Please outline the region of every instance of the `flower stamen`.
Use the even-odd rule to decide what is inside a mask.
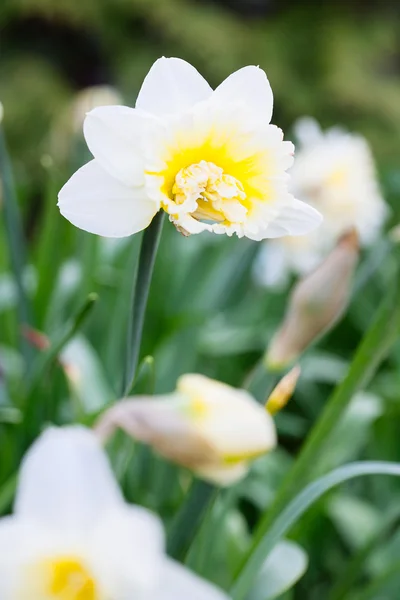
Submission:
[[[215,223],[229,222],[240,223],[244,222],[248,209],[243,205],[246,195],[242,183],[231,175],[224,173],[223,169],[211,162],[203,161],[181,169],[176,176],[172,191],[174,202],[181,213],[183,209],[194,218],[200,221]]]

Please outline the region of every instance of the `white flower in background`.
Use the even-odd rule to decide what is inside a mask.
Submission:
[[[285,235],[306,234],[320,223],[321,217],[315,209],[295,199],[288,191],[287,169],[292,165],[294,148],[291,142],[283,141],[283,131],[270,123],[274,97],[264,71],[252,65],[231,74],[214,92],[197,70],[184,60],[161,58],[153,65],[144,81],[134,109],[122,106],[97,108],[88,113],[84,126],[85,138],[94,159],[75,173],[59,194],[60,212],[75,225],[87,231],[108,237],[125,237],[146,228],[160,208],[168,213],[170,219],[183,234],[192,234],[207,231],[245,236],[257,240]]]
[[[344,233],[352,228],[356,228],[362,246],[366,246],[374,242],[381,230],[388,210],[380,191],[376,176],[372,154],[367,142],[361,135],[353,134],[339,128],[332,128],[323,133],[314,119],[304,118],[296,124],[296,134],[299,144],[294,164],[291,170],[290,190],[297,197],[315,207],[323,216],[323,224],[309,235],[298,238],[283,238],[266,243],[262,248],[255,267],[255,278],[263,285],[277,285],[285,283],[288,273],[304,274],[316,267]]]
[[[245,476],[248,471],[251,460],[271,450],[276,444],[276,432],[273,420],[264,407],[256,402],[249,393],[229,386],[201,375],[187,374],[179,379],[174,393],[157,398],[127,399],[116,404],[104,414],[96,428],[100,437],[106,441],[118,426],[137,440],[151,445],[161,454],[171,460],[191,469],[200,477],[221,485],[228,485]]]
[[[55,120],[50,130],[48,145],[50,155],[54,161],[58,162],[63,161],[70,161],[73,157],[73,153],[80,149],[80,143],[83,143],[82,136],[82,128],[87,113],[97,107],[115,105],[120,105],[122,101],[121,95],[113,87],[105,85],[99,85],[82,89],[73,96],[70,101],[60,113]]]
[[[81,427],[47,430],[29,451],[22,465],[14,515],[0,519],[0,600],[165,600],[227,600],[224,594],[164,555],[164,537],[161,521],[144,509],[126,504],[115,481],[106,457],[93,433]]]

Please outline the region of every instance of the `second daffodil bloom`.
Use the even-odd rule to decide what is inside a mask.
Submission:
[[[388,210],[379,188],[372,153],[367,141],[361,135],[348,132],[338,127],[323,132],[313,119],[305,118],[297,122],[295,129],[299,144],[294,165],[290,172],[290,190],[298,197],[320,211],[323,217],[323,224],[309,235],[295,238],[287,237],[267,243],[263,246],[256,264],[256,277],[261,284],[269,286],[283,284],[290,272],[303,275],[315,268],[335,245],[339,238],[350,229],[354,228],[359,236],[361,246],[368,246],[376,240],[383,226]]]
[[[246,391],[233,388],[227,385],[201,375],[187,374],[179,379],[174,393],[156,398],[134,398],[121,401],[108,410],[98,423],[97,431],[102,440],[107,440],[118,426],[137,440],[150,444],[162,455],[192,470],[200,477],[221,485],[228,485],[240,479],[247,473],[251,460],[271,450],[276,444],[276,432],[273,420],[264,407],[256,402]]]
[[[93,433],[81,426],[47,430],[29,451],[22,465],[14,515],[0,520],[0,599],[6,600],[189,600],[228,600],[225,594],[168,558],[164,553],[164,534],[160,520],[147,510],[125,504],[105,455]]]
[[[319,213],[308,204],[298,201],[289,193],[287,169],[292,165],[294,148],[292,142],[284,141],[282,131],[270,123],[273,105],[272,91],[264,71],[254,66],[245,67],[229,76],[214,92],[203,77],[188,62],[175,58],[160,58],[151,68],[143,83],[134,109],[123,106],[99,107],[88,113],[84,125],[84,136],[94,159],[75,173],[59,193],[59,210],[73,224],[87,231],[108,237],[125,237],[146,228],[159,210],[164,210],[178,229],[186,235],[209,231],[219,234],[246,236],[255,240],[280,236],[305,234],[317,226],[321,219]]]

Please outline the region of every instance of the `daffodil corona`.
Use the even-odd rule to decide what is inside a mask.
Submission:
[[[126,504],[117,486],[106,457],[92,432],[80,426],[46,431],[28,453],[22,466],[14,516],[0,519],[0,600],[142,600],[228,600],[225,594],[168,558],[164,553],[164,534],[160,520],[147,510]]]
[[[273,96],[266,74],[259,67],[246,66],[230,76],[214,91],[196,69],[183,60],[161,58],[153,65],[144,81],[134,109],[122,106],[112,106],[97,108],[88,113],[84,125],[85,139],[95,159],[75,173],[59,194],[60,212],[75,225],[90,232],[109,237],[124,237],[144,229],[159,210],[164,210],[178,229],[186,235],[209,231],[219,234],[246,236],[255,240],[286,235],[302,235],[317,227],[321,219],[319,213],[308,205],[295,199],[289,192],[287,169],[292,165],[294,148],[291,142],[283,141],[283,132],[271,123]]]

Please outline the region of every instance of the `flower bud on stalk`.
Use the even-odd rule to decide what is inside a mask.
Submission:
[[[342,315],[348,304],[353,274],[359,257],[359,240],[356,230],[352,229],[340,239],[336,247],[319,267],[309,275],[299,281],[292,293],[283,323],[271,341],[266,357],[266,363],[269,369],[280,369],[296,359],[315,339],[331,328]]]
[[[242,478],[247,473],[250,461],[270,450],[276,445],[276,433],[274,423],[268,412],[247,393],[201,375],[187,374],[179,379],[174,393],[156,398],[133,398],[121,401],[112,407],[105,413],[97,424],[96,432],[104,442],[110,437],[116,428],[120,428],[137,440],[150,445],[159,453],[169,459],[192,470],[200,477],[221,485],[228,485]]]
[[[289,401],[293,394],[302,370],[299,365],[296,365],[279,381],[268,398],[265,407],[269,414],[273,416],[284,408]]]

